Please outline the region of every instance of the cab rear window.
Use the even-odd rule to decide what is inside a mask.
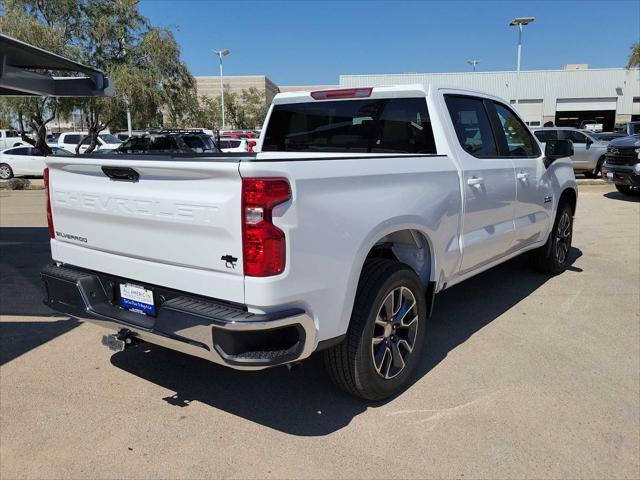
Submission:
[[[274,106],[265,135],[262,151],[344,152],[359,153],[412,153],[435,154],[436,150],[433,133],[425,98],[396,98],[394,99],[371,99],[309,102]]]

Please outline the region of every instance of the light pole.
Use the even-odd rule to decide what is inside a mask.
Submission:
[[[225,126],[225,117],[224,96],[223,73],[223,65],[222,58],[229,55],[230,51],[227,49],[218,51],[214,50],[214,53],[219,57],[220,79],[221,99],[221,103],[222,123],[221,130],[224,130]]]
[[[516,80],[515,99],[516,107],[519,103],[519,92],[520,74],[521,60],[522,38],[523,26],[531,23],[535,20],[534,17],[519,17],[512,20],[509,24],[509,26],[518,26],[518,34],[517,57],[517,75]]]
[[[475,73],[476,69],[476,65],[480,63],[480,62],[474,59],[466,61],[468,64],[473,66],[473,70]]]
[[[130,106],[129,98],[130,97],[126,96],[124,97],[126,104],[127,125],[128,129],[128,136],[131,137],[132,135],[132,122]]]

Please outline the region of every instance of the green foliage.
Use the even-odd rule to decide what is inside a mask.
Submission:
[[[633,68],[640,67],[640,43],[636,43],[630,46],[631,51],[626,68],[629,69]]]
[[[254,87],[244,90],[239,94],[225,91],[225,109],[227,113],[228,123],[235,128],[244,129],[251,129],[261,126],[267,113],[267,107],[264,94]]]

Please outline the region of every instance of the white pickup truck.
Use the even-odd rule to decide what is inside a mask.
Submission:
[[[572,145],[569,140],[549,140],[544,153],[533,135],[509,105],[501,99],[477,92],[415,85],[277,94],[268,113],[257,154],[132,155],[47,158],[48,215],[53,263],[41,272],[46,289],[45,303],[59,312],[114,329],[118,334],[103,337],[103,342],[116,350],[144,340],[239,369],[256,369],[298,362],[322,349],[331,378],[348,392],[373,401],[389,397],[405,387],[424,349],[427,322],[436,293],[528,250],[533,266],[552,275],[564,271],[568,261],[578,192],[571,163]]]
[[[0,129],[0,150],[17,146],[26,145],[28,144],[23,141],[20,135],[17,131],[13,130]]]

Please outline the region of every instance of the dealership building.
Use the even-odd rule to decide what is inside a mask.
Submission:
[[[586,65],[568,65],[562,70],[540,70],[513,72],[415,73],[394,74],[340,75],[340,87],[383,86],[414,84],[471,89],[483,91],[514,102],[518,96],[518,111],[530,127],[541,126],[550,121],[557,126],[579,126],[584,121],[594,120],[602,124],[605,131],[612,131],[615,124],[640,119],[640,69],[610,68],[589,69]]]
[[[517,72],[513,71],[491,72],[376,74],[366,75],[340,75],[339,85],[311,85],[279,86],[264,75],[246,76],[224,76],[225,87],[234,92],[253,87],[264,95],[266,103],[270,103],[276,93],[281,92],[367,86],[382,86],[414,84],[465,88],[487,92],[515,103],[518,97],[518,110],[528,125],[535,127],[550,122],[558,126],[580,126],[583,121],[593,121],[603,125],[603,130],[610,131],[614,129],[614,125],[640,119],[640,69],[610,68],[590,69],[586,64],[571,64],[560,70],[538,70]],[[195,77],[198,94],[213,97],[220,96],[220,76]]]

